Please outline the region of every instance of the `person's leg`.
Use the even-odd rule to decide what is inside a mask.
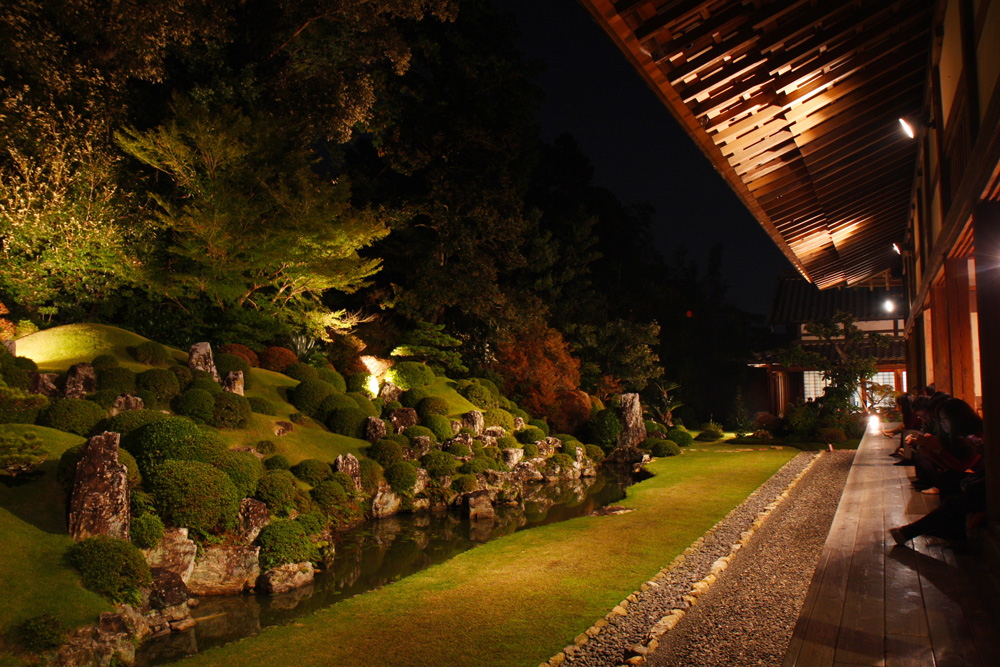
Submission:
[[[950,539],[965,539],[965,526],[966,504],[964,498],[960,495],[945,498],[939,507],[920,519],[908,525],[891,529],[890,533],[897,544],[902,544],[920,535],[930,535]]]

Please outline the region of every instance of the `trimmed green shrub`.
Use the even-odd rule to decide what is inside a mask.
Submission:
[[[305,530],[301,524],[295,521],[282,520],[273,522],[262,528],[256,540],[256,544],[260,545],[259,560],[260,567],[263,572],[288,563],[297,563],[309,560],[313,551]]]
[[[255,455],[249,452],[240,452],[227,450],[211,463],[228,475],[242,497],[252,497],[256,491],[260,479],[264,471],[262,464]]]
[[[367,457],[379,463],[383,468],[387,468],[393,464],[404,460],[402,447],[392,439],[384,438],[369,446],[365,453]]]
[[[250,348],[242,344],[231,343],[219,346],[219,352],[237,356],[245,360],[251,367],[255,367],[259,366],[259,360],[257,354]]]
[[[425,469],[431,477],[440,478],[454,474],[458,466],[458,462],[455,457],[445,452],[438,450],[433,450],[421,458],[420,465]]]
[[[660,439],[655,439],[650,448],[652,455],[656,457],[667,457],[679,455],[681,451],[680,447],[674,442],[670,440]]]
[[[383,475],[393,490],[393,491],[401,495],[409,496],[417,480],[417,474],[416,469],[412,463],[404,461],[399,461],[385,468]]]
[[[99,405],[106,410],[110,408],[120,393],[114,390],[98,390],[98,391],[87,396],[86,399]]]
[[[399,401],[402,407],[416,408],[419,402],[430,395],[426,389],[422,388],[415,388],[403,392],[399,397]]]
[[[270,470],[264,473],[259,482],[256,493],[256,497],[267,505],[270,510],[275,513],[282,513],[293,505],[297,488],[294,475],[287,470]]]
[[[451,438],[454,434],[450,419],[445,416],[437,414],[430,414],[423,421],[423,425],[427,428],[434,434],[435,438],[438,442],[442,442]]]
[[[340,484],[346,492],[350,493],[355,490],[354,482],[352,477],[344,472],[339,471],[333,473],[331,480]]]
[[[56,479],[63,487],[67,493],[71,492],[75,477],[77,465],[83,455],[87,443],[81,443],[64,451],[59,460],[56,472]],[[126,450],[119,448],[118,457],[119,463],[125,466],[127,470],[126,474],[129,487],[138,486],[142,480],[141,474],[135,458]]]
[[[143,556],[136,546],[124,540],[103,536],[98,536],[85,539],[71,546],[67,552],[67,559],[72,566],[80,572],[83,586],[113,602],[122,602],[137,604],[141,602],[141,587],[151,582],[149,569]]]
[[[648,434],[657,433],[666,433],[668,429],[663,425],[651,420],[645,420],[644,425]]]
[[[295,424],[305,424],[309,422],[307,416],[302,413],[298,412],[294,412],[289,415],[289,421]]]
[[[564,468],[573,466],[575,462],[574,458],[567,454],[559,452],[550,457],[546,465],[555,466],[557,465]]]
[[[9,423],[18,423],[31,424],[35,423],[39,415],[49,404],[49,399],[44,396],[31,394],[22,389],[8,386],[0,378],[0,424]]]
[[[208,423],[215,428],[224,429],[238,429],[245,428],[249,422],[252,414],[250,405],[246,398],[237,394],[223,392],[215,395],[214,400],[214,411]]]
[[[721,440],[724,436],[724,431],[722,425],[713,421],[709,421],[709,422],[702,424],[702,430],[696,438],[701,441],[714,441]]]
[[[817,439],[821,442],[827,443],[842,442],[846,441],[846,435],[842,429],[835,427],[820,427],[817,431]]]
[[[478,488],[478,481],[475,475],[471,474],[463,474],[455,477],[452,481],[452,489],[458,493],[468,493],[474,491]]]
[[[326,462],[316,459],[305,459],[293,466],[290,470],[297,478],[302,480],[313,486],[331,478],[333,474],[331,466]]]
[[[469,474],[473,475],[478,474],[490,469],[497,470],[501,468],[500,464],[495,460],[486,456],[481,456],[461,464],[458,469],[459,474]]]
[[[263,465],[266,470],[290,470],[291,464],[286,457],[280,454],[276,454],[263,460]]]
[[[252,380],[250,371],[251,365],[243,358],[235,354],[222,353],[215,356],[214,360],[220,379],[225,379],[229,372],[242,371],[245,389],[252,389]]]
[[[247,400],[253,413],[271,416],[275,416],[277,413],[277,407],[270,401],[260,397],[247,397]]]
[[[348,496],[342,483],[336,480],[324,480],[311,490],[310,494],[317,507],[326,514],[330,514],[336,509],[346,504],[348,500]],[[353,489],[353,482],[351,486]]]
[[[526,421],[527,425],[537,428],[542,432],[544,437],[548,437],[550,434],[550,428],[548,424],[545,420],[541,419],[531,419]]]
[[[372,401],[366,393],[358,392],[350,392],[345,395],[354,401],[356,406],[360,409],[368,416],[379,416],[380,412],[376,408]]]
[[[136,375],[136,387],[140,390],[151,392],[156,398],[157,404],[167,404],[172,398],[180,393],[180,385],[177,376],[168,370],[164,369],[151,369]]]
[[[298,384],[289,392],[290,402],[300,411],[310,416],[319,415],[319,406],[325,399],[336,391],[333,386],[320,380],[307,380]]]
[[[681,448],[690,446],[694,440],[690,433],[685,430],[678,428],[671,428],[667,434],[667,439],[673,441]]]
[[[322,368],[317,370],[319,379],[328,383],[335,387],[338,392],[345,393],[347,390],[347,386],[344,377],[338,372],[332,368]]]
[[[40,652],[55,648],[63,643],[67,630],[60,620],[51,614],[46,613],[29,619],[14,627],[12,632],[13,638],[21,647],[30,651]]]
[[[104,430],[119,433],[123,443],[125,438],[134,431],[148,424],[166,419],[170,416],[157,411],[143,408],[143,409],[127,411],[110,418],[105,422]]]
[[[532,443],[525,443],[523,446],[524,454],[524,458],[528,459],[537,457],[539,450],[536,444]]]
[[[362,488],[365,493],[370,495],[376,493],[380,481],[383,477],[383,467],[371,458],[361,458],[359,464]]]
[[[421,420],[425,420],[430,415],[442,415],[447,416],[449,411],[448,403],[442,398],[434,396],[429,396],[420,400],[416,407],[417,413]]]
[[[498,426],[503,427],[506,431],[510,432],[514,430],[514,417],[508,412],[500,408],[489,408],[484,413],[484,423],[485,427]]]
[[[194,379],[187,385],[187,390],[191,390],[196,389],[205,391],[213,395],[215,395],[223,392],[221,385],[209,377],[199,377]]]
[[[136,374],[127,368],[112,366],[97,371],[97,388],[100,390],[107,390],[117,392],[117,394],[128,393],[134,392],[136,388]]]
[[[345,379],[348,393],[363,393],[368,397],[372,396],[369,390],[369,380],[370,374],[366,372],[349,374]]]
[[[387,417],[393,410],[398,409],[403,407],[402,403],[398,401],[388,401],[384,406],[382,412],[382,416]]]
[[[588,424],[588,434],[593,441],[607,451],[613,448],[621,431],[621,424],[616,412],[612,409],[604,409],[597,413]]]
[[[434,382],[435,377],[433,371],[423,363],[412,361],[401,361],[396,363],[386,372],[386,379],[390,381],[397,386],[405,390],[425,386]]]
[[[287,348],[271,346],[266,348],[258,354],[258,358],[260,367],[269,370],[282,373],[290,366],[298,361],[298,359],[294,352]]]
[[[498,448],[503,449],[517,448],[521,447],[521,443],[512,435],[505,435],[497,440],[497,444]]]
[[[296,362],[287,367],[283,372],[287,376],[300,381],[315,380],[319,380],[320,376],[318,370],[309,364],[302,362]]]
[[[152,467],[166,460],[181,460],[211,463],[227,448],[215,433],[201,429],[188,419],[180,417],[168,417],[148,424],[134,431],[122,441],[122,446],[134,456],[144,477]]]
[[[497,406],[497,397],[490,392],[487,388],[480,384],[475,383],[467,386],[461,393],[465,398],[479,409],[486,410]]]
[[[106,415],[105,409],[96,403],[82,399],[66,398],[54,402],[38,416],[37,423],[40,425],[84,436],[90,433],[94,428]]]
[[[267,440],[262,440],[254,444],[254,448],[260,455],[268,455],[273,454],[277,451],[277,447],[274,442]]]
[[[157,545],[162,538],[165,530],[162,520],[155,513],[144,513],[140,515],[132,518],[130,524],[130,539],[133,544],[141,549],[148,549]]]
[[[380,416],[384,407],[384,399],[376,397],[371,399],[372,404],[377,411],[375,416]]]
[[[358,403],[348,395],[340,393],[331,393],[320,403],[316,411],[316,418],[326,422],[333,410],[349,408],[358,408]]]
[[[136,360],[143,364],[150,365],[165,365],[169,358],[168,353],[165,347],[154,341],[144,341],[135,347],[135,355]]]
[[[425,436],[430,438],[432,442],[438,442],[435,433],[425,426],[416,425],[405,428],[402,433],[405,436],[411,441],[417,437]]]
[[[390,429],[387,429],[387,435],[383,439],[394,441],[402,447],[407,447],[411,444],[411,440],[405,434],[401,433],[392,433]]]
[[[336,433],[350,437],[364,439],[365,435],[365,423],[368,417],[361,409],[355,407],[353,408],[340,408],[332,411],[327,419],[327,425],[330,430]]]
[[[329,523],[323,514],[324,513],[313,510],[301,514],[295,518],[295,522],[299,523],[307,535],[315,535],[323,531]]]
[[[592,444],[588,444],[584,446],[586,455],[594,461],[597,462],[601,461],[604,457],[604,450],[598,446]]]
[[[119,366],[119,362],[118,358],[110,354],[102,354],[95,357],[91,363],[91,366],[98,372],[105,369]]]
[[[215,396],[207,391],[195,388],[187,390],[174,400],[174,410],[179,414],[189,417],[197,424],[203,424],[212,419],[215,407]]]
[[[454,442],[445,450],[449,454],[456,457],[465,457],[472,456],[472,449],[466,444],[459,442]]]
[[[179,385],[182,389],[188,388],[194,378],[192,371],[187,366],[173,365],[167,369],[177,377]]]
[[[537,442],[545,439],[545,434],[540,428],[533,426],[528,426],[514,434],[516,439],[519,443]]]
[[[147,477],[145,485],[154,497],[158,514],[166,521],[176,526],[185,526],[195,533],[207,534],[224,532],[235,527],[242,496],[226,473],[207,463],[189,460],[168,460],[155,466]]]

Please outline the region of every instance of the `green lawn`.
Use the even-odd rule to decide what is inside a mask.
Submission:
[[[533,666],[549,658],[682,551],[798,452],[793,449],[762,448],[739,453],[687,452],[679,457],[658,460],[649,466],[655,477],[633,487],[622,504],[637,511],[617,516],[585,517],[522,532],[484,545],[378,591],[355,597],[290,625],[268,629],[260,635],[197,656],[184,664],[239,667],[293,663],[299,666],[358,665],[402,667],[430,665]]]
[[[43,330],[16,340],[17,355],[32,358],[42,371],[65,371],[73,364],[90,361],[100,354],[112,354],[120,360],[121,365],[138,371],[150,368],[136,361],[130,350],[147,339],[126,330],[106,325],[86,323],[59,326]],[[168,351],[179,362],[186,363],[188,353],[168,347]]]

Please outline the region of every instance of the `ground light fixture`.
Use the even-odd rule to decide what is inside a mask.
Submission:
[[[915,138],[915,133],[912,126],[908,123],[906,119],[901,117],[899,121],[905,134],[911,139]]]
[[[868,417],[868,425],[870,430],[878,430],[880,422],[879,415],[872,415]]]

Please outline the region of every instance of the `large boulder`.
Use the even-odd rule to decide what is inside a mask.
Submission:
[[[299,588],[313,582],[315,575],[315,570],[311,562],[285,564],[267,571],[260,576],[257,582],[256,591],[267,594],[277,594]]]
[[[149,594],[149,607],[155,610],[162,610],[186,604],[190,596],[190,591],[179,574],[167,568],[154,567],[150,569],[152,581]]]
[[[158,568],[168,570],[177,574],[185,584],[189,579],[194,569],[197,552],[197,545],[188,536],[188,528],[167,528],[164,533],[163,537],[157,545],[144,552],[147,564],[152,568]]]
[[[144,408],[144,401],[140,397],[127,394],[121,394],[115,398],[109,411],[109,416],[113,417],[124,412],[142,409]]]
[[[418,460],[428,453],[434,448],[434,444],[431,438],[427,436],[417,436],[411,439],[410,446],[404,456],[408,458],[412,457],[412,460]]]
[[[234,595],[253,588],[260,573],[258,558],[259,554],[259,547],[247,546],[219,546],[206,547],[201,558],[196,560],[193,572],[187,582],[190,591],[196,595]]]
[[[342,472],[348,475],[354,482],[355,490],[359,490],[362,488],[361,479],[360,464],[357,458],[352,454],[348,453],[347,455],[338,455],[333,465],[334,472]]]
[[[501,450],[503,462],[508,469],[513,469],[522,459],[524,455],[524,450],[519,448],[509,448]]]
[[[476,436],[481,435],[485,426],[483,413],[479,411],[473,410],[462,415],[461,420],[462,428],[468,429]]]
[[[370,516],[377,519],[389,517],[398,513],[402,506],[402,498],[392,491],[390,486],[382,480],[376,493],[371,502]]]
[[[492,426],[482,430],[482,435],[489,438],[498,439],[503,437],[508,434],[505,429],[501,426]]]
[[[88,440],[81,458],[77,464],[70,500],[68,521],[70,535],[77,541],[94,536],[109,536],[129,540],[130,496],[126,466],[118,462],[119,442],[119,433],[105,432]]]
[[[512,470],[513,478],[521,483],[530,482],[542,482],[545,478],[535,465],[528,462],[522,461],[514,466]]]
[[[260,532],[270,521],[270,513],[266,504],[258,500],[249,498],[244,498],[241,502],[238,518],[238,531],[244,541],[248,544],[252,543]]]
[[[88,363],[81,363],[73,365],[69,368],[63,391],[64,398],[84,398],[89,393],[96,391],[97,387],[96,374],[94,368]]]
[[[368,416],[365,422],[364,428],[366,440],[370,443],[374,444],[386,436],[386,429],[384,421],[378,417],[374,416]]]
[[[230,393],[236,394],[240,396],[244,396],[244,389],[245,381],[243,371],[239,370],[230,371],[222,381],[221,384],[223,391]]]
[[[104,612],[96,625],[89,625],[75,631],[59,649],[56,658],[56,664],[60,667],[91,667],[95,665],[110,665],[114,659],[123,664],[133,664],[135,657],[135,636],[122,615]]]
[[[272,430],[276,437],[281,437],[294,431],[294,425],[288,421],[279,420],[274,422]]]
[[[30,381],[29,388],[30,393],[43,395],[49,397],[53,397],[59,394],[59,390],[57,385],[58,373],[33,373],[29,374]]]
[[[495,512],[492,504],[490,500],[490,494],[488,490],[478,490],[466,494],[463,498],[463,511],[466,517],[472,522],[483,521],[492,521],[495,517]]]
[[[192,345],[189,351],[189,356],[188,365],[191,370],[203,371],[209,374],[216,382],[220,382],[220,378],[215,365],[210,343],[206,342],[200,342]]]
[[[645,440],[647,436],[639,395],[635,393],[627,393],[621,395],[620,416],[622,427],[618,437],[617,448],[637,448],[639,444]]]
[[[408,427],[416,425],[419,421],[417,411],[412,408],[396,408],[390,412],[389,419],[393,426],[395,432],[398,433]]]

